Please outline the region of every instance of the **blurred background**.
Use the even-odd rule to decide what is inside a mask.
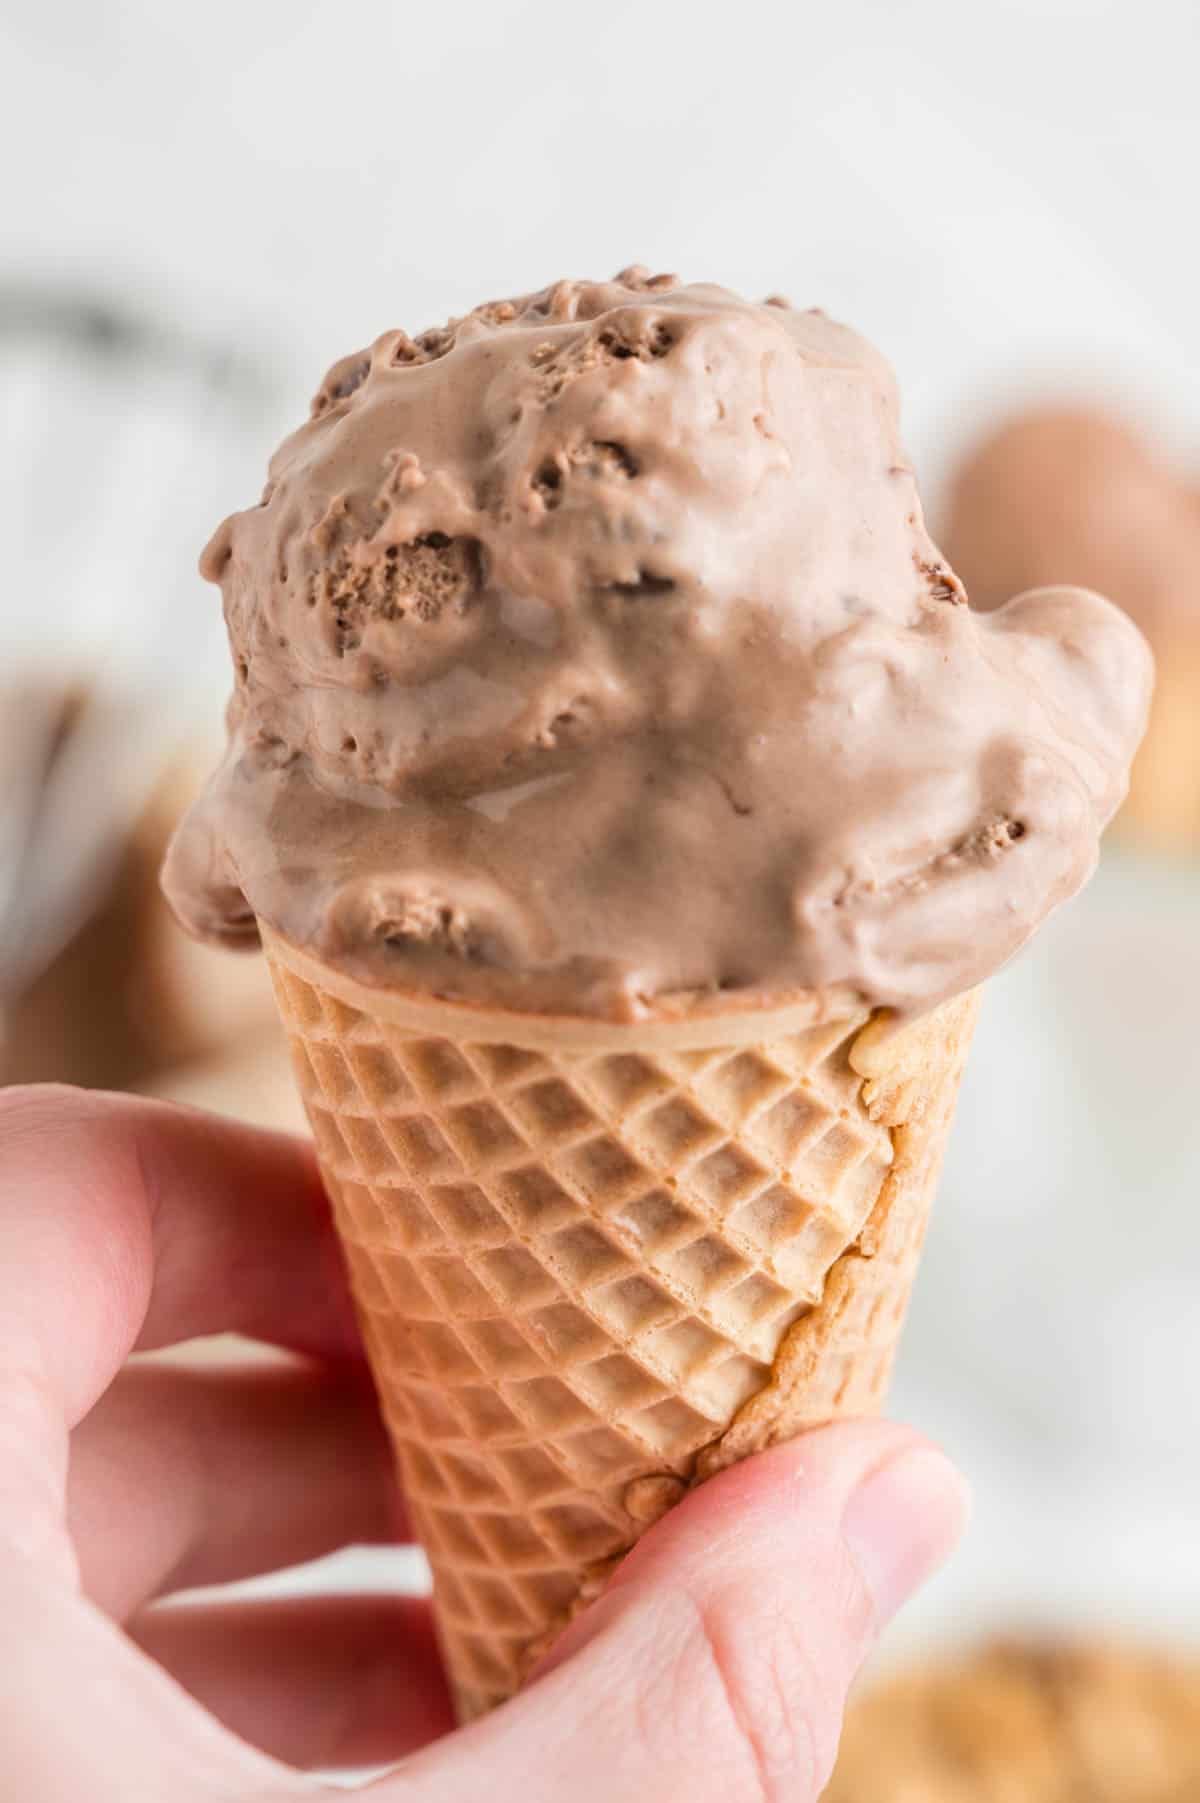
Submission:
[[[609,0],[604,9],[468,0],[435,16],[386,0],[168,8],[145,0],[12,0],[0,10],[0,149],[9,178],[0,235],[0,373],[7,587],[0,636],[0,975],[3,1080],[49,1077],[151,1090],[289,1125],[298,1122],[262,968],[187,945],[158,900],[155,871],[167,833],[219,744],[226,663],[217,597],[194,574],[198,550],[223,514],[258,494],[265,459],[333,359],[394,324],[416,331],[482,300],[636,262],[832,311],[872,337],[896,363],[928,512],[975,600],[985,606],[1034,581],[1084,580],[1128,606],[1154,641],[1164,681],[1133,795],[1091,888],[991,987],[897,1380],[893,1410],[942,1438],[975,1480],[978,1516],[965,1550],[890,1639],[888,1658],[1008,1629],[1200,1639],[1200,1141],[1195,1024],[1200,1018],[1200,263],[1195,224],[1200,13],[1193,0],[844,1],[838,8]]]

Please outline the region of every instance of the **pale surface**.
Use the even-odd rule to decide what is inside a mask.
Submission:
[[[1196,1023],[1200,1018],[1200,870],[1133,859],[1113,851],[1090,887],[988,991],[892,1394],[892,1412],[940,1436],[976,1483],[976,1515],[964,1547],[943,1576],[898,1626],[896,1643],[1007,1621],[1122,1622],[1195,1636],[1200,1618],[1200,1545],[1195,1530],[1200,1454],[1194,1374],[1200,1361],[1200,1321],[1195,1302],[1200,1270],[1200,1114],[1195,1106]]]

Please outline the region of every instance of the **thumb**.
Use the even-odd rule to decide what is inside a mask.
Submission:
[[[966,1487],[942,1454],[912,1431],[872,1421],[825,1428],[733,1468],[700,1488],[649,1532],[619,1568],[602,1597],[569,1627],[530,1686],[510,1704],[406,1764],[400,1782],[432,1801],[481,1792],[493,1803],[610,1803],[614,1797],[648,1795],[684,1803],[816,1803],[833,1764],[847,1688],[882,1627],[950,1552],[966,1520]]]

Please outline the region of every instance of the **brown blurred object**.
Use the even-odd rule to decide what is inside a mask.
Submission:
[[[60,951],[5,1008],[0,1055],[0,1080],[6,1083],[53,1080],[95,1087],[128,1088],[148,1086],[166,1070],[191,1065],[259,1041],[286,1068],[265,962],[257,957],[235,959],[192,943],[177,926],[159,890],[158,873],[167,839],[209,765],[205,749],[169,763],[81,913],[83,922]],[[55,764],[84,700],[79,691],[51,695],[25,689],[0,697],[6,728],[0,747],[0,777],[10,804],[20,803],[32,831]]]
[[[149,1094],[262,1126],[308,1134],[308,1126],[286,1047],[275,1022],[268,1031],[249,1036],[222,1052],[159,1072],[141,1087]]]
[[[1001,1641],[965,1656],[925,1665],[882,1684],[850,1705],[837,1768],[822,1803],[1200,1803],[1200,1654],[1183,1656],[1113,1645]]]
[[[1095,588],[1129,612],[1152,644],[1157,663],[1156,691],[1150,723],[1119,824],[1125,833],[1157,848],[1177,852],[1200,851],[1200,484],[1189,486],[1129,426],[1097,409],[1046,408],[1015,420],[982,441],[962,463],[951,485],[941,541],[974,606],[989,610],[1026,589],[1060,582]]]

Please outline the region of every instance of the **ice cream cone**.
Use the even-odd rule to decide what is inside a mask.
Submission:
[[[1199,619],[1180,622],[1177,632],[1161,626],[1156,636],[1157,675],[1155,701],[1148,729],[1131,774],[1129,795],[1117,822],[1124,836],[1153,850],[1193,857],[1200,848],[1200,623]]]
[[[1132,768],[1128,796],[1115,824],[1122,838],[1155,852],[1194,857],[1200,847],[1200,620],[1196,573],[1200,549],[1200,500],[1190,475],[1181,477],[1151,438],[1100,406],[1051,405],[1032,409],[985,435],[963,459],[951,482],[941,542],[976,608],[991,612],[1019,591],[1068,580],[1107,594],[1134,619],[1154,650],[1156,681],[1146,733]]]
[[[1172,1649],[1120,1642],[1031,1637],[981,1645],[902,1670],[851,1701],[837,1767],[822,1803],[1058,1803],[1188,1803],[1200,1794],[1200,1664],[1192,1648]]]
[[[977,1007],[976,993],[960,996],[899,1031],[864,1007],[822,1019],[811,997],[783,1009],[689,1015],[632,1025],[498,1013],[361,986],[262,929],[414,1526],[431,1560],[438,1626],[460,1715],[466,1719],[503,1700],[643,1531],[694,1484],[736,1459],[818,1423],[875,1411],[886,1388]]]

